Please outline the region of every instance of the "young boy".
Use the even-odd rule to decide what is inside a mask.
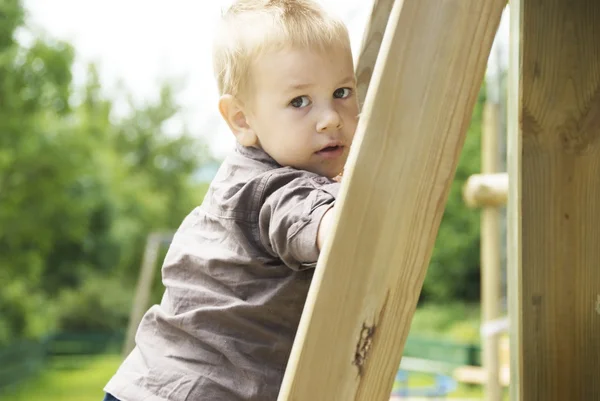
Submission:
[[[141,321],[136,337],[136,347],[106,386],[106,400],[142,401],[276,401],[320,249],[330,227],[332,211],[340,185],[335,178],[342,172],[357,124],[358,114],[353,63],[348,33],[344,24],[326,13],[311,0],[237,0],[224,16],[214,51],[214,64],[220,93],[219,110],[237,140],[236,149],[223,163],[202,204],[187,216],[175,235],[162,268],[163,281],[166,288],[161,304],[151,307]]]

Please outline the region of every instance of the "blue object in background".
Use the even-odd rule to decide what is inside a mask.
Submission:
[[[443,397],[456,390],[457,384],[455,380],[448,376],[440,374],[434,374],[434,383],[430,386],[425,386],[409,387],[409,378],[410,372],[402,369],[397,372],[396,378],[396,382],[400,383],[400,387],[394,390],[391,395],[399,397]]]

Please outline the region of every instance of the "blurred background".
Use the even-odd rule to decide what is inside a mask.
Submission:
[[[216,169],[234,141],[217,112],[217,92],[212,73],[210,53],[214,23],[229,1],[165,0],[0,0],[0,399],[8,401],[101,400],[103,387],[118,365],[136,293],[148,235],[154,232],[171,233],[192,208],[199,204]],[[466,206],[461,195],[465,179],[481,170],[482,113],[487,93],[484,82],[475,110],[404,355],[459,366],[480,366],[480,213]],[[350,27],[353,50],[357,56],[372,3],[364,0],[322,0],[322,4],[339,14]],[[490,62],[489,81],[503,88],[506,71],[507,22],[503,21]],[[151,282],[150,304],[159,302],[163,289],[160,279],[160,264],[169,240],[160,241]],[[480,384],[458,383],[449,396],[481,398]],[[417,384],[426,386],[437,382],[431,371],[415,378]]]

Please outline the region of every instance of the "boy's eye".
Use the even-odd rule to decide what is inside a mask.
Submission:
[[[294,98],[290,103],[290,105],[296,108],[300,108],[308,106],[310,102],[309,98],[306,96],[301,96]]]
[[[346,98],[350,96],[352,92],[352,89],[348,88],[339,88],[335,90],[333,94],[334,98]]]

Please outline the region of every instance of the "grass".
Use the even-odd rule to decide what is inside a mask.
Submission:
[[[483,395],[481,386],[470,386],[460,383],[459,382],[457,389],[448,395],[447,398],[463,398],[472,400],[475,399],[483,399]],[[409,388],[424,387],[430,387],[434,385],[435,381],[433,375],[413,372],[411,372],[409,376],[409,380],[408,382]],[[399,383],[395,383],[394,389],[399,388]]]
[[[459,303],[443,305],[427,304],[418,308],[414,315],[410,329],[410,334],[413,335],[434,338],[441,338],[461,342],[472,342],[476,343],[480,341],[480,309],[478,304],[471,305]]]
[[[118,355],[103,355],[90,358],[69,369],[64,367],[60,368],[55,366],[42,373],[40,377],[17,386],[13,389],[2,394],[2,401],[101,401],[103,397],[102,388],[114,373],[122,358]],[[477,387],[470,387],[461,384],[457,390],[450,397],[462,397],[474,399],[482,398],[481,389]],[[409,377],[410,387],[423,386],[430,386],[435,382],[431,375],[416,373],[411,373]]]
[[[114,373],[121,362],[121,355],[105,355],[79,360],[72,366],[55,364],[51,366],[37,378],[18,385],[0,395],[1,401],[101,401],[103,396],[103,387]],[[467,306],[458,305],[428,306],[420,307],[417,311],[412,322],[410,331],[412,335],[416,335],[450,339],[458,341],[478,341],[479,311],[476,306]],[[470,386],[460,383],[457,390],[448,396],[451,398],[483,399],[481,386]],[[434,380],[432,375],[411,372],[409,379],[410,387],[429,386],[433,384]]]
[[[104,395],[102,388],[114,373],[121,361],[121,355],[103,355],[90,358],[71,369],[52,367],[43,372],[38,378],[28,381],[17,386],[13,389],[9,389],[1,395],[2,401],[101,401]]]

